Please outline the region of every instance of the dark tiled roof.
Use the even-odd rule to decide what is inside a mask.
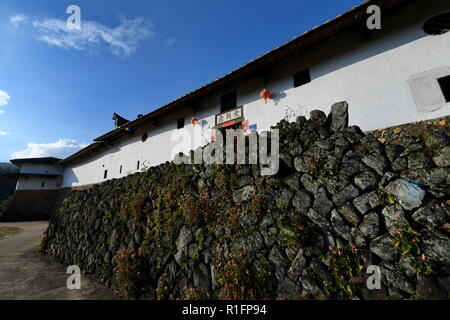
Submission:
[[[385,15],[387,10],[391,9],[403,3],[409,2],[412,0],[374,0],[362,2],[361,6],[353,7],[345,13],[340,14],[333,19],[325,22],[322,25],[314,27],[310,30],[278,47],[255,59],[227,74],[193,91],[182,96],[155,110],[127,123],[120,127],[108,132],[97,138],[93,141],[105,141],[115,139],[126,134],[125,128],[133,129],[162,115],[170,112],[182,105],[188,105],[195,100],[238,81],[248,78],[302,52],[330,39],[340,33],[348,30],[354,27],[361,26],[366,27],[366,21],[367,17],[366,10],[368,6],[374,4],[379,5]]]
[[[363,2],[361,5],[352,8],[345,13],[340,14],[333,19],[325,22],[322,25],[314,27],[310,30],[244,65],[229,73],[201,87],[174,100],[163,106],[102,135],[93,140],[98,142],[111,141],[121,137],[141,126],[152,122],[153,121],[157,122],[159,117],[171,112],[177,108],[183,106],[188,106],[193,103],[198,99],[210,94],[239,81],[244,80],[268,70],[275,65],[321,44],[346,31],[356,28],[366,28],[367,7],[371,5],[378,5],[383,11],[384,15],[392,9],[402,4],[410,3],[413,0],[372,0]],[[70,161],[75,161],[78,153],[70,157]],[[66,159],[60,163],[67,163]]]
[[[61,161],[61,159],[53,157],[43,157],[39,158],[30,158],[14,159],[9,161],[17,166],[22,166],[20,165],[26,163],[37,164],[54,164],[60,161]]]
[[[106,147],[107,144],[102,142],[95,142],[91,144],[72,155],[58,162],[58,164],[63,165],[74,162],[74,161],[78,161],[82,159],[91,155],[91,154],[96,152]]]

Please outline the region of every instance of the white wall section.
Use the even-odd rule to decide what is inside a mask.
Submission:
[[[422,30],[423,23],[434,15],[450,11],[450,3],[436,2],[421,2],[391,16],[383,17],[381,30],[350,31],[296,58],[275,67],[263,77],[250,79],[237,85],[237,106],[243,106],[244,116],[251,125],[256,123],[258,130],[268,129],[282,119],[294,120],[299,115],[308,115],[311,110],[318,109],[328,113],[332,104],[339,101],[347,101],[349,105],[350,124],[359,126],[365,131],[450,115],[450,103],[446,103],[437,85],[437,78],[450,74],[450,32],[437,36],[428,35]],[[185,109],[181,108],[162,119],[159,127],[149,125],[117,140],[101,152],[82,161],[65,167],[63,173],[62,187],[87,185],[104,181],[104,171],[108,170],[107,179],[119,178],[137,171],[137,160],[142,169],[172,160],[170,154],[177,141],[171,141],[171,135],[177,128],[177,118],[186,117],[185,128],[192,131],[191,118],[197,118],[206,129],[215,126],[215,115],[220,113],[220,91],[205,98],[196,105]],[[292,75],[308,67],[311,74],[311,82],[294,89]],[[259,96],[263,88],[269,89],[274,97],[266,104]],[[148,139],[142,143],[141,135],[148,132]]]

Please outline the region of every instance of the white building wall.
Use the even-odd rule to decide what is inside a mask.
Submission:
[[[450,104],[443,101],[443,95],[438,86],[436,78],[443,76],[443,69],[450,75],[450,54],[442,54],[450,51],[450,33],[438,36],[429,36],[423,32],[422,26],[426,19],[445,10],[433,10],[426,8],[429,4],[421,8],[414,7],[414,10],[405,12],[406,16],[396,16],[394,20],[383,20],[382,30],[366,34],[358,33],[347,34],[298,59],[281,66],[274,72],[265,87],[273,93],[275,99],[265,104],[259,99],[259,93],[264,84],[264,79],[255,79],[253,84],[247,84],[248,89],[241,88],[241,103],[245,103],[245,114],[252,124],[253,119],[257,120],[258,128],[267,128],[283,118],[290,115],[290,120],[294,120],[296,115],[308,115],[311,110],[318,109],[328,113],[332,104],[339,101],[347,101],[349,105],[350,124],[360,126],[364,131],[450,115]],[[424,112],[417,104],[409,82],[410,78],[424,73],[433,85],[417,94],[430,103],[428,111]],[[312,83],[293,89],[292,73],[310,67]],[[445,6],[450,12],[450,3]],[[409,24],[405,28],[402,24]]]
[[[60,183],[60,179],[58,178],[54,179],[42,178],[30,177],[26,178],[24,177],[20,177],[17,182],[16,186],[16,190],[52,190],[59,189],[61,185]],[[42,186],[42,182],[44,182],[44,186]]]
[[[430,3],[422,4],[404,11],[392,19],[382,19],[382,30],[365,33],[348,33],[298,58],[279,66],[267,74],[266,78],[252,79],[239,85],[237,89],[237,106],[244,105],[244,117],[252,124],[256,124],[258,129],[268,129],[283,118],[293,120],[300,115],[308,115],[311,110],[318,109],[328,113],[332,104],[344,100],[349,103],[350,124],[358,125],[364,130],[368,130],[450,115],[450,104],[442,100],[442,93],[436,85],[433,90],[428,90],[417,93],[414,85],[410,85],[411,79],[427,77],[426,82],[433,83],[450,65],[450,48],[450,33],[439,36],[429,36],[423,32],[422,25],[427,18],[450,9],[450,4],[438,3],[448,9],[432,9]],[[211,127],[215,125],[214,115],[219,113],[220,92],[206,98],[194,109],[198,110],[192,114],[182,109],[162,120],[161,126],[144,128],[133,136],[123,137],[105,151],[80,163],[65,168],[63,174],[63,187],[84,185],[104,181],[104,170],[108,170],[108,179],[121,177],[137,171],[137,161],[148,166],[153,166],[171,160],[170,154],[177,142],[171,141],[171,135],[176,130],[176,119],[186,116],[186,129],[193,130],[189,120],[194,117],[201,120],[204,127]],[[306,68],[310,69],[312,82],[297,88],[293,88],[292,74]],[[273,98],[266,105],[259,95],[264,87],[272,92]],[[149,136],[146,142],[141,142],[141,134],[147,131]],[[423,107],[423,101],[428,98],[432,105]],[[121,164],[123,169],[120,175],[119,170]]]
[[[190,122],[192,118],[203,119],[204,126],[214,126],[214,116],[219,110],[210,110],[208,111],[201,111],[188,116],[184,113],[174,113],[157,128],[153,127],[143,128],[138,131],[134,136],[129,137],[125,137],[114,142],[114,146],[110,147],[105,151],[80,163],[69,166],[64,169],[62,187],[77,186],[91,184],[114,178],[120,178],[132,173],[143,170],[147,167],[154,166],[170,160],[172,149],[177,143],[171,139],[172,133],[177,130],[177,119],[186,116],[185,128],[190,131],[194,129]],[[148,139],[144,142],[140,141],[144,132],[148,132]],[[108,170],[107,175],[107,179],[104,179],[104,170]],[[140,161],[140,169],[137,169],[137,161]],[[122,173],[120,173],[120,166],[122,166]]]
[[[50,190],[59,189],[61,186],[61,178],[45,178],[35,177],[29,176],[31,177],[20,177],[17,182],[16,186],[16,190]],[[62,174],[63,168],[55,165],[49,164],[42,164],[24,163],[20,165],[19,173],[38,174]],[[42,182],[44,184],[42,187]]]

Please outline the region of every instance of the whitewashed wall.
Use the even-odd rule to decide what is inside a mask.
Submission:
[[[27,178],[22,177],[18,179],[16,186],[16,190],[52,190],[59,189],[61,185],[60,184],[60,179],[58,178],[54,179],[42,178],[31,177]],[[42,182],[44,182],[44,187],[42,187]]]
[[[48,179],[50,178],[27,177],[20,177],[17,182],[16,186],[16,190],[50,190],[59,189],[61,185],[61,178],[56,178]],[[20,166],[19,173],[44,174],[62,174],[63,169],[55,165],[49,164],[37,164],[25,163]],[[42,182],[44,182],[44,186],[42,188]]]
[[[348,33],[318,48],[310,53],[279,66],[267,75],[266,79],[253,79],[237,86],[238,105],[244,105],[244,114],[251,124],[257,124],[258,130],[267,129],[283,118],[294,120],[296,116],[309,114],[310,110],[319,109],[327,113],[334,102],[346,100],[349,104],[350,123],[360,126],[364,130],[377,129],[400,124],[445,116],[450,114],[450,103],[442,103],[442,94],[436,85],[433,90],[424,90],[412,93],[415,87],[410,85],[411,79],[429,77],[426,82],[436,83],[435,78],[450,66],[450,33],[439,36],[429,36],[423,32],[422,26],[426,19],[438,13],[450,11],[450,4],[427,2],[411,8],[391,19],[386,18],[382,19],[382,30],[365,33]],[[118,178],[137,171],[137,161],[148,166],[152,166],[171,160],[171,151],[176,142],[171,141],[171,135],[176,129],[176,119],[186,116],[186,129],[193,130],[190,121],[193,117],[203,120],[203,126],[214,126],[214,115],[219,113],[220,92],[205,98],[197,107],[194,114],[182,109],[163,120],[161,126],[144,128],[133,136],[129,136],[120,140],[103,152],[85,161],[64,169],[63,187],[84,185],[103,181],[104,170],[108,170],[108,178]],[[310,68],[312,83],[293,89],[292,74],[305,68]],[[264,87],[273,93],[273,99],[266,104],[258,96]],[[440,105],[423,106],[423,99],[429,99],[430,103],[441,101]],[[141,142],[141,134],[146,131],[150,134],[147,142]],[[123,166],[121,175],[118,169]],[[416,103],[419,96],[421,101]]]
[[[422,27],[425,20],[437,13],[450,11],[450,4],[437,4],[448,9],[431,9],[426,7],[434,4],[429,2],[425,5],[422,1],[422,7],[413,7],[401,16],[395,16],[395,20],[383,19],[382,30],[366,33],[351,33],[327,43],[320,48],[280,67],[272,74],[267,88],[275,94],[275,100],[266,105],[258,98],[259,89],[264,85],[264,79],[255,80],[240,90],[242,103],[246,104],[246,117],[250,119],[258,119],[258,127],[265,128],[289,114],[306,115],[313,109],[320,109],[327,113],[334,102],[346,100],[349,104],[350,123],[360,126],[364,130],[371,130],[416,121],[435,118],[450,114],[450,103],[438,104],[439,108],[429,108],[430,112],[421,112],[416,104],[409,82],[410,78],[425,72],[434,85],[433,90],[421,90],[420,95],[432,104],[435,100],[442,101],[443,95],[437,85],[436,78],[443,75],[442,70],[450,67],[450,33],[439,36],[430,36],[423,32]],[[293,82],[290,73],[310,67],[312,82],[302,87],[292,88]]]
[[[137,172],[147,167],[156,165],[169,160],[172,148],[177,142],[171,140],[171,136],[177,125],[176,121],[185,114],[174,114],[167,119],[157,128],[153,127],[143,128],[137,132],[135,136],[126,137],[114,142],[114,146],[110,147],[102,153],[88,159],[87,160],[64,169],[62,187],[85,185],[104,181],[104,171],[108,169],[107,179],[118,178]],[[214,114],[217,112],[211,110],[204,112],[199,112],[186,117],[185,129],[192,131],[192,126],[189,121],[194,117],[203,119],[209,125],[214,126]],[[148,139],[144,142],[141,141],[141,137],[144,132],[148,132]],[[140,170],[137,169],[137,161],[140,161]],[[120,173],[120,166],[122,166],[122,173]]]

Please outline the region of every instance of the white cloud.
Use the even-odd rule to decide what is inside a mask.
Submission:
[[[50,45],[65,49],[73,49],[82,51],[86,51],[92,54],[98,53],[108,49],[114,54],[120,56],[127,56],[133,53],[136,49],[139,42],[145,38],[150,37],[154,35],[153,26],[149,21],[141,17],[133,19],[127,19],[123,18],[118,26],[114,28],[92,21],[81,20],[81,29],[68,30],[66,21],[55,19],[33,20],[32,25],[37,32],[36,38]]]
[[[23,158],[44,157],[48,157],[65,158],[70,155],[87,146],[86,144],[81,143],[77,143],[77,141],[72,139],[59,139],[58,141],[51,143],[44,143],[40,144],[36,143],[29,143],[26,149],[18,152],[12,153],[12,158]]]
[[[10,18],[10,22],[14,27],[18,27],[23,23],[27,21],[27,17],[26,16],[21,14],[16,14],[18,15],[15,15]]]
[[[8,104],[10,97],[8,93],[2,90],[0,90],[0,106],[4,106]]]
[[[9,102],[10,97],[8,93],[6,91],[0,90],[0,107],[2,106],[6,106]],[[6,112],[2,109],[0,109],[0,115],[5,113]]]
[[[0,136],[6,136],[11,134],[9,132],[1,131],[0,132]]]

